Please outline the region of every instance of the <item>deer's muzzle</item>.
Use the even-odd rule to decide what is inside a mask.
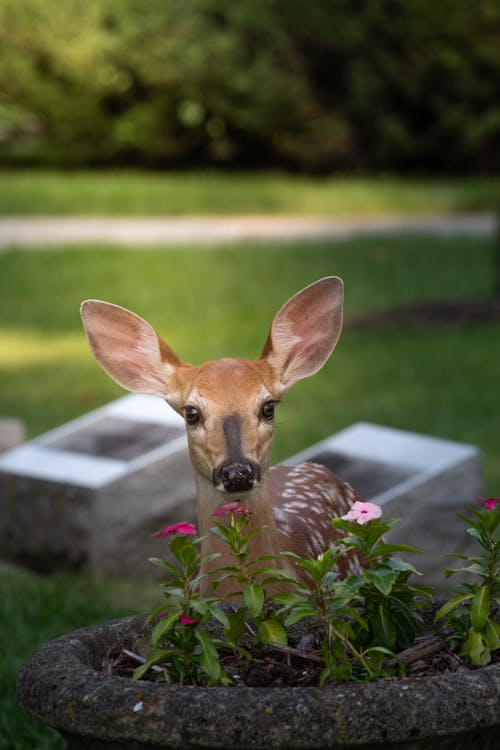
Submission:
[[[260,470],[258,466],[252,462],[248,461],[235,463],[231,462],[223,463],[213,471],[213,481],[215,486],[222,488],[229,493],[234,493],[247,491],[252,489],[259,480],[260,476]]]

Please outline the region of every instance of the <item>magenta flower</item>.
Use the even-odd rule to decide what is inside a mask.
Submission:
[[[219,508],[213,512],[212,516],[217,516],[234,514],[243,516],[247,520],[251,517],[252,511],[250,507],[242,505],[239,502],[235,501],[227,503]]]
[[[181,614],[179,620],[181,624],[181,625],[186,626],[194,624],[198,621],[197,620],[183,614]],[[157,619],[160,620],[166,618],[170,613],[169,614],[168,610],[157,615]]]
[[[186,626],[194,624],[198,621],[197,620],[183,614],[180,617],[180,621],[181,625]]]
[[[492,497],[491,498],[477,497],[481,502],[482,507],[487,510],[495,510],[497,505],[500,505],[500,498],[496,498]]]
[[[362,525],[370,521],[381,517],[382,513],[381,507],[375,504],[368,502],[357,501],[353,505],[350,511],[345,515],[341,517],[343,520],[354,521]]]
[[[192,535],[196,536],[197,532],[196,528],[193,524],[186,522],[182,522],[180,523],[167,526],[152,534],[153,537],[160,538],[169,536],[182,535]]]

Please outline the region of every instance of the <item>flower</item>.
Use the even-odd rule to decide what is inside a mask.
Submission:
[[[251,517],[252,511],[249,506],[241,505],[239,502],[236,501],[227,503],[219,508],[213,512],[212,516],[219,516],[224,515],[235,514],[243,516],[247,520]]]
[[[198,621],[197,620],[183,614],[180,617],[180,621],[181,625],[186,626],[194,624]]]
[[[197,532],[196,528],[193,524],[186,522],[179,523],[167,526],[152,534],[153,537],[159,538],[168,536],[183,535],[192,535],[196,536]]]
[[[492,497],[490,498],[486,498],[479,496],[478,498],[481,502],[482,507],[487,510],[492,510],[496,509],[496,505],[500,505],[500,498],[496,498]]]
[[[354,521],[362,525],[370,521],[378,518],[382,515],[382,511],[381,507],[375,504],[368,502],[357,501],[353,505],[350,511],[345,515],[341,517],[343,520]]]
[[[181,614],[179,620],[181,625],[185,626],[195,624],[197,620],[183,614]],[[157,615],[157,619],[160,620],[166,618],[170,613],[168,610]]]

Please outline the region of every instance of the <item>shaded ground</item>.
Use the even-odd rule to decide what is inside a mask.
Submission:
[[[365,315],[346,321],[344,328],[352,330],[361,329],[365,330],[383,328],[393,325],[400,325],[413,328],[424,328],[437,326],[450,328],[477,323],[495,323],[500,321],[500,295],[480,298],[465,298],[447,301],[437,301],[420,302],[403,306],[373,310]]]

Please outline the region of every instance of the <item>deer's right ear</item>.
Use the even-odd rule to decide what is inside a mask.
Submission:
[[[135,314],[119,306],[96,300],[88,300],[82,303],[80,312],[91,350],[97,361],[110,377],[123,387],[133,392],[152,394],[168,399],[172,391],[176,369],[184,364],[148,323]]]

